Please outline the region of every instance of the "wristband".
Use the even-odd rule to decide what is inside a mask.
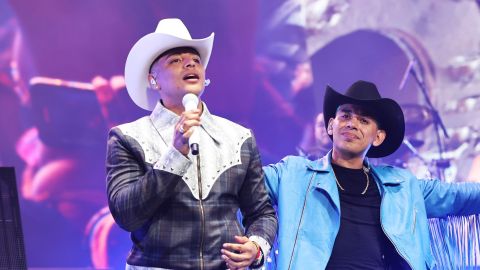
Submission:
[[[251,267],[256,268],[262,266],[264,262],[264,255],[262,250],[260,246],[254,241],[251,242],[257,247],[257,253],[254,261],[252,262]]]

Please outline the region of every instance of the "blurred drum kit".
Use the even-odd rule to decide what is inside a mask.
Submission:
[[[424,105],[413,103],[401,104],[405,119],[405,137],[401,147],[388,161],[395,165],[409,169],[419,178],[437,178],[448,182],[471,181],[480,181],[480,172],[472,175],[472,160],[480,156],[480,123],[475,123],[474,119],[480,109],[480,94],[475,94],[449,100],[442,108],[442,114],[449,116],[449,130],[445,127],[443,118],[430,100],[429,94],[431,85],[427,85],[424,74],[415,55],[410,55],[411,59],[398,89],[402,89],[409,74],[414,78],[418,89],[423,96]]]
[[[480,129],[473,123],[462,125],[456,128],[449,128],[448,131],[449,138],[442,136],[442,146],[441,150],[435,147],[435,140],[432,135],[436,131],[428,128],[434,126],[434,118],[430,109],[426,105],[412,104],[401,104],[405,118],[405,137],[402,146],[391,156],[381,161],[397,166],[409,169],[418,177],[423,178],[439,178],[448,182],[457,181],[475,181],[480,177],[475,175],[469,175],[471,165],[474,158],[480,155]],[[480,110],[480,95],[476,95],[463,98],[456,101],[452,101],[448,106],[446,113],[452,112],[457,114],[476,111]],[[465,121],[460,118],[459,121]],[[426,148],[431,150],[424,150]]]
[[[426,178],[430,178],[433,176],[431,172],[432,167],[435,163],[434,159],[429,159],[422,154],[420,150],[425,143],[424,139],[418,139],[418,134],[433,124],[433,118],[429,110],[425,106],[417,104],[401,104],[404,113],[405,121],[405,136],[403,143],[397,151],[392,155],[382,159],[381,163],[386,163],[411,170],[417,177]]]

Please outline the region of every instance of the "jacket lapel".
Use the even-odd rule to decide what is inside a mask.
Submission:
[[[339,195],[338,190],[336,185],[335,176],[331,164],[331,150],[327,155],[315,161],[310,161],[307,164],[307,170],[317,173],[317,177],[313,180],[313,186],[318,190],[324,190],[328,195],[332,201],[339,212],[340,206]]]

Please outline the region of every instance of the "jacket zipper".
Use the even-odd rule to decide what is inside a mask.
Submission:
[[[412,234],[416,233],[415,232],[416,224],[416,220],[417,210],[414,206],[414,214],[413,225]]]
[[[302,223],[304,210],[305,210],[307,199],[308,193],[310,189],[311,184],[313,179],[316,174],[314,171],[310,179],[308,187],[306,191],[304,200],[303,207],[301,213],[299,224],[297,228],[297,232],[296,233],[291,255],[288,268],[290,270],[293,258],[297,240],[298,239],[299,229]]]
[[[200,261],[200,269],[203,270],[204,268],[203,248],[204,244],[205,228],[205,215],[203,203],[202,190],[202,183],[200,165],[200,157],[201,156],[197,155],[197,174],[198,178],[199,196],[199,208],[201,219],[201,226],[200,245],[199,249]]]
[[[396,251],[400,256],[401,257],[405,260],[412,270],[414,270],[415,269],[405,257],[399,250],[398,248],[387,233],[386,232],[383,225],[382,220],[382,209],[384,194],[385,193],[384,191],[381,197],[381,201],[380,216],[380,222],[382,230],[386,237],[387,237],[394,247]]]

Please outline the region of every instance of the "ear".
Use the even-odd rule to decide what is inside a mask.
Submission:
[[[155,78],[152,74],[148,74],[148,80],[150,88],[155,89],[160,89],[160,87],[157,82]]]
[[[333,135],[333,120],[335,119],[331,118],[330,117],[327,127],[327,134],[329,135]]]
[[[377,146],[378,146],[382,144],[386,137],[386,132],[383,130],[377,130],[377,133],[375,138],[372,144],[372,145],[376,147]]]

